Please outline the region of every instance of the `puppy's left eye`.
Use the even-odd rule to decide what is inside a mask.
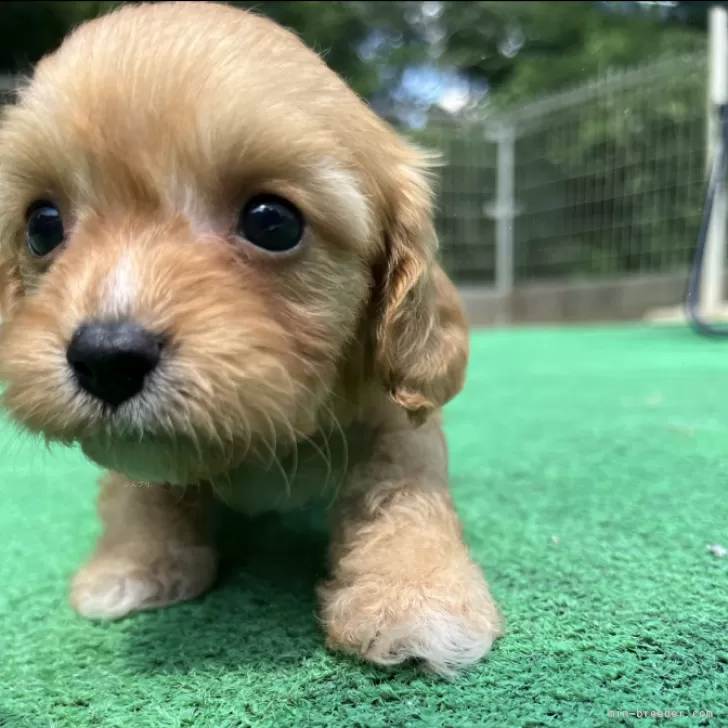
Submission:
[[[289,251],[297,247],[302,239],[305,227],[303,217],[298,209],[290,202],[280,197],[272,195],[261,195],[250,199],[241,212],[236,230],[237,234],[256,246],[273,253],[279,253]]]
[[[29,250],[37,257],[44,257],[50,253],[63,242],[65,235],[64,227],[60,212],[55,205],[46,201],[39,201],[29,208],[26,215],[26,240]]]

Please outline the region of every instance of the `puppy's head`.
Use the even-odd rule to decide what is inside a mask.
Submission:
[[[298,38],[266,20],[221,4],[185,2],[128,7],[82,26],[42,63],[0,125],[0,289],[4,321],[0,349],[5,405],[20,424],[54,442],[77,443],[97,463],[139,479],[185,482],[212,477],[237,464],[249,451],[264,451],[313,433],[334,410],[337,392],[354,404],[365,389],[377,387],[419,420],[449,400],[462,386],[468,350],[464,317],[452,286],[433,259],[437,247],[424,157],[394,134]]]

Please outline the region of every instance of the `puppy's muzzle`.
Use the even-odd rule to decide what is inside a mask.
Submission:
[[[165,341],[164,337],[153,334],[135,323],[127,321],[91,321],[82,324],[76,330],[67,349],[67,360],[78,384],[81,388],[106,404],[115,407],[130,399],[142,391],[147,378],[158,365]]]

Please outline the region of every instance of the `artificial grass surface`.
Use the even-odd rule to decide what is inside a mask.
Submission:
[[[93,511],[95,469],[74,452],[47,453],[16,438],[7,424],[0,431],[0,724],[19,728],[103,726],[130,728],[198,726],[205,728],[331,726],[373,728],[388,726],[582,726],[663,724],[665,719],[609,718],[609,711],[713,711],[714,719],[669,718],[669,726],[728,725],[728,560],[708,553],[707,544],[728,544],[728,345],[699,339],[683,329],[622,328],[489,332],[475,334],[467,389],[447,410],[453,489],[469,541],[508,620],[509,630],[483,665],[451,684],[404,669],[389,674],[325,652],[315,620],[313,586],[323,566],[324,536],[307,516],[268,518],[247,528],[236,548],[238,567],[230,569],[217,590],[200,601],[110,624],[92,624],[74,616],[66,602],[67,579],[89,551],[98,528]]]

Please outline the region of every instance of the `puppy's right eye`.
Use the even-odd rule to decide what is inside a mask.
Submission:
[[[282,253],[292,250],[298,246],[304,235],[304,221],[300,212],[291,202],[278,196],[272,195],[260,195],[250,199],[241,212],[236,232],[255,246],[272,253]]]
[[[59,210],[52,203],[45,201],[40,201],[33,204],[28,210],[26,217],[26,240],[27,246],[32,254],[37,257],[44,257],[50,253],[63,242],[65,235],[63,223]]]

